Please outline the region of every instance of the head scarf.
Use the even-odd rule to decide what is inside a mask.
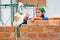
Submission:
[[[46,11],[44,7],[45,6],[40,6],[38,7],[39,9],[40,10],[44,13],[46,13]]]
[[[41,10],[41,12],[46,13],[46,11],[44,7],[45,6],[40,6],[35,9],[37,10]]]

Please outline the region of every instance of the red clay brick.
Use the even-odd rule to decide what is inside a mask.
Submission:
[[[18,0],[24,4],[28,3],[26,1],[26,0]]]
[[[15,32],[15,27],[11,26],[12,27],[8,26],[6,28],[7,33],[8,32]]]
[[[43,26],[47,26],[48,25],[48,21],[44,20],[46,21],[42,20],[37,20],[38,24],[38,25]]]
[[[59,35],[57,34],[50,34],[50,36],[48,36],[52,39],[59,38]]]
[[[37,26],[33,26],[35,27],[32,27],[32,32],[41,32],[42,30],[43,29]]]
[[[32,18],[32,20],[41,20],[43,19],[39,17],[36,17]]]
[[[17,40],[29,40],[31,39],[23,38],[21,38],[19,39]]]
[[[22,26],[20,29],[21,32],[29,32],[30,31],[30,27],[28,26]]]
[[[10,32],[10,38],[15,38],[16,36],[15,32]]]
[[[49,25],[52,26],[59,26],[59,20],[49,20]]]
[[[53,27],[47,26],[43,27],[42,28],[42,32],[47,32],[45,33],[50,32],[54,32],[54,31]]]
[[[0,38],[0,40],[4,40],[4,38]]]
[[[26,37],[26,33],[25,32],[21,32],[20,34],[20,38],[25,39]]]
[[[60,27],[55,27],[55,32],[60,32]]]
[[[36,38],[36,34],[32,33],[28,33],[28,38],[36,39],[34,38]]]
[[[16,40],[16,38],[7,38],[4,40]]]
[[[48,38],[48,34],[38,34],[38,38]]]
[[[37,6],[46,6],[46,0],[38,0],[37,4],[39,5]]]
[[[0,37],[8,37],[8,32],[0,32]]]
[[[37,4],[37,0],[30,0],[26,3],[29,4]],[[34,1],[35,1],[35,2],[34,3]]]
[[[56,18],[49,18],[49,20],[60,20],[60,18],[58,17],[54,17]]]
[[[46,6],[46,0],[41,0],[43,1],[39,0],[30,0],[27,2],[26,3],[27,0],[18,0],[18,2],[21,2],[25,4],[37,4],[39,6]]]
[[[3,32],[4,31],[4,27],[2,26],[0,26],[0,32]]]
[[[5,26],[8,27],[16,27],[14,26]]]
[[[27,23],[27,25],[36,25],[38,23],[34,20],[28,20]]]

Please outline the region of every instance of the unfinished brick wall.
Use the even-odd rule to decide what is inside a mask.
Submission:
[[[16,40],[16,36],[15,27],[13,26],[5,26],[7,27],[0,26],[0,40]]]
[[[33,21],[29,20],[27,25],[22,25],[20,29],[19,27],[20,35],[20,36],[19,40],[60,40],[60,27],[59,23],[60,25],[60,20],[50,20],[46,21],[38,20]]]
[[[60,27],[59,23],[60,25],[60,20],[49,20],[45,21],[39,20],[31,21],[33,20],[28,20],[27,24],[28,23],[29,24],[22,25],[22,26],[18,28],[18,31],[19,35],[18,33],[19,37],[17,38],[16,39],[17,34],[16,36],[16,27],[12,26],[5,26],[7,27],[0,26],[0,40],[60,40]]]

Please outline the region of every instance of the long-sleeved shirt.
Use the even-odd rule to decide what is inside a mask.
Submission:
[[[42,17],[42,20],[48,20],[48,18],[46,17]],[[23,20],[23,23],[21,24],[27,24],[27,20]],[[33,19],[31,18],[27,19],[29,20]]]

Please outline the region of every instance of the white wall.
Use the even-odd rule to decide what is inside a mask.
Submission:
[[[4,23],[9,26],[10,24],[11,26],[11,19],[10,15],[11,17],[11,8],[6,8],[2,7],[1,10],[1,18]],[[10,4],[11,2],[11,0],[1,0],[1,4]],[[5,25],[1,22],[4,27]],[[8,18],[10,17],[10,19]],[[8,19],[9,19],[9,20],[8,21]]]
[[[11,25],[11,8],[2,8],[1,11],[2,15],[1,13],[2,16],[1,17],[3,22],[7,25]]]
[[[2,25],[5,26],[4,24],[6,24],[6,26],[10,26],[11,25],[11,7],[6,7],[5,9],[4,7],[1,7],[1,19],[2,19],[2,21],[4,22],[4,24],[2,22],[0,22],[0,25]],[[11,4],[11,0],[1,0],[1,4]],[[16,3],[16,0],[12,0],[13,1],[13,3]],[[16,10],[15,10],[16,11]]]
[[[26,7],[28,8],[24,8],[24,11],[23,9],[24,13],[29,13],[30,16],[28,17],[30,18],[34,16],[35,12],[35,7]]]
[[[47,4],[46,2],[47,6],[46,4],[47,11],[46,16],[49,17],[60,17],[60,0],[46,0]]]

